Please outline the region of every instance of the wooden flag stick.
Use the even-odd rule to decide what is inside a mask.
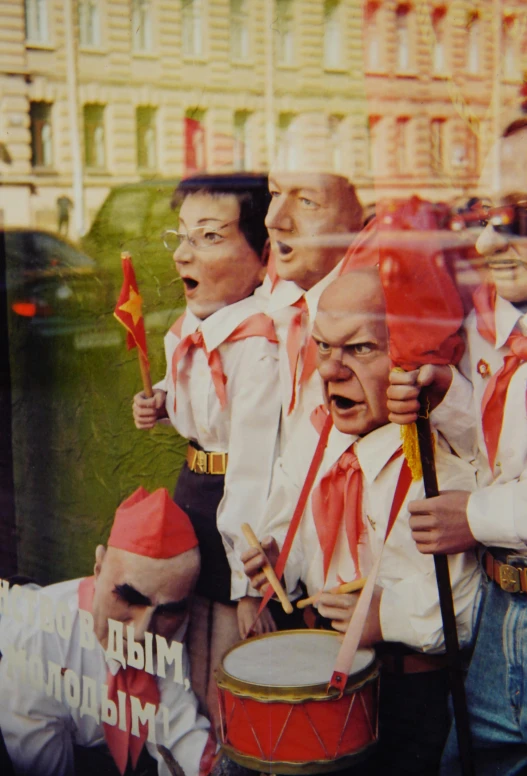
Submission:
[[[459,646],[452,590],[447,556],[443,554],[435,554],[434,560],[444,634],[456,728],[461,766],[463,776],[474,776],[474,770],[472,754],[471,737],[462,668],[459,663]],[[439,496],[439,491],[434,456],[433,440],[429,417],[419,416],[416,422],[426,499]],[[422,397],[421,401],[423,415],[427,397]]]
[[[144,393],[147,399],[153,397],[153,391],[152,384],[149,367],[141,350],[138,348],[137,350],[138,354],[139,364],[143,385]]]

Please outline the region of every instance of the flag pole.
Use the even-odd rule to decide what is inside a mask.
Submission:
[[[433,554],[444,634],[450,684],[461,767],[462,776],[474,776],[470,728],[462,670],[452,590],[447,556],[443,554]],[[426,499],[438,496],[439,490],[434,455],[433,440],[429,416],[423,411],[427,403],[425,395],[421,400],[422,410],[416,422],[425,494]]]
[[[144,393],[147,398],[152,398],[154,394],[153,393],[152,383],[148,364],[142,352],[138,348],[138,356],[139,364],[143,386]]]
[[[142,302],[134,272],[131,253],[124,250],[121,254],[121,262],[123,267],[124,281],[114,314],[117,319],[128,330],[128,348],[137,347],[138,360],[145,397],[150,398],[154,397],[147,352],[146,334],[144,328],[144,321],[142,313]]]

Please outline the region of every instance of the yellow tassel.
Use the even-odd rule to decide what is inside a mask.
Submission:
[[[402,447],[403,453],[407,461],[412,474],[412,480],[416,481],[421,479],[423,474],[422,470],[418,439],[417,428],[415,422],[410,424],[401,426],[400,432],[402,441]]]

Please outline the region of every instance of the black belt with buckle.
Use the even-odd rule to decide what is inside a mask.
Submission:
[[[501,560],[495,556],[496,550],[487,549],[484,554],[483,565],[487,576],[492,580],[503,590],[510,593],[527,593],[527,555],[519,555],[507,554],[505,560]],[[503,554],[502,549],[498,553]]]

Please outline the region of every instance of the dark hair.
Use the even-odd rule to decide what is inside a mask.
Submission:
[[[268,175],[253,173],[233,173],[231,174],[197,174],[181,181],[173,194],[171,205],[174,209],[180,206],[186,197],[194,194],[203,193],[215,197],[234,195],[239,203],[240,209],[239,227],[252,249],[263,259],[268,236],[264,221],[271,198],[268,187]]]

